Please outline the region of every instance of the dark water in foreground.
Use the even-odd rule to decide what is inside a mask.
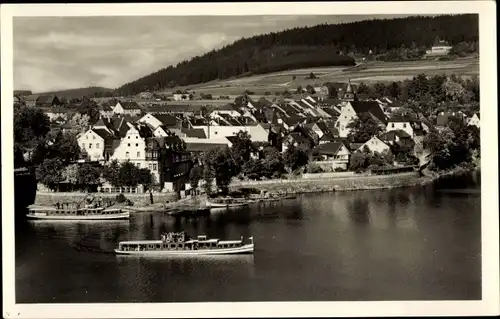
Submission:
[[[161,213],[133,215],[130,221],[72,223],[68,222],[27,222],[16,227],[16,303],[48,302],[61,303],[95,302],[242,301],[317,301],[481,299],[481,236],[480,175],[474,175],[423,187],[388,190],[307,195],[291,200],[214,214],[209,218],[194,220],[176,220]],[[224,239],[237,239],[254,235],[256,250],[253,256],[159,259],[114,256],[111,252],[119,240],[151,239],[166,231],[184,230],[192,234],[206,234]]]

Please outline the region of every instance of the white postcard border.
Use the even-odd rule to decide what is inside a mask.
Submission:
[[[452,315],[459,316],[499,314],[498,183],[498,150],[497,123],[496,30],[495,3],[491,1],[439,1],[423,2],[411,1],[407,2],[367,2],[332,3],[325,2],[257,3],[133,4],[71,4],[1,5],[1,41],[2,112],[2,182],[3,302],[3,315],[7,318],[110,318],[167,317],[181,318],[190,317],[266,317],[285,316],[290,317],[355,316]],[[305,15],[378,14],[438,14],[476,13],[480,14],[480,51],[481,137],[482,143],[481,152],[482,170],[487,173],[482,175],[482,301],[395,301],[373,302],[307,302],[181,303],[62,304],[15,304],[13,209],[13,109],[13,75],[12,16],[66,16],[143,15]]]

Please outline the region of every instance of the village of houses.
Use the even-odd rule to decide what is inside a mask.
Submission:
[[[418,119],[394,114],[402,105],[390,98],[370,99],[357,95],[350,82],[339,89],[338,98],[330,98],[327,87],[316,88],[316,95],[303,95],[294,99],[277,98],[271,101],[263,97],[253,99],[245,94],[239,97],[241,102],[237,107],[233,102],[226,105],[191,103],[192,96],[187,92],[174,94],[168,102],[155,100],[150,92],[145,92],[133,98],[94,99],[99,105],[100,119],[77,137],[79,146],[88,156],[87,161],[106,163],[115,160],[119,162],[130,161],[140,168],[147,168],[151,171],[154,185],[163,180],[162,192],[190,189],[188,178],[191,161],[214,147],[231,146],[238,131],[248,132],[254,145],[271,145],[284,153],[290,145],[304,145],[318,155],[313,162],[331,172],[348,170],[350,158],[356,151],[367,150],[380,153],[390,149],[392,144],[411,139],[417,144],[422,141],[429,128],[427,124]],[[65,130],[73,107],[63,104],[56,95],[31,95],[16,94],[15,102],[39,108],[49,117],[53,126]],[[380,135],[374,136],[365,143],[349,143],[347,137],[350,131],[347,125],[362,113],[366,113],[376,120],[383,129]],[[479,114],[467,115],[460,111],[439,111],[436,122],[432,124],[438,129],[446,127],[449,118],[459,116],[469,125],[479,126]],[[167,178],[160,178],[158,159],[159,150],[164,147],[173,150],[171,162],[172,168]],[[103,191],[114,191],[110,185],[103,185]]]

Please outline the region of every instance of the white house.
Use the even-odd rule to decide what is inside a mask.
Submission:
[[[124,114],[133,115],[131,116],[139,115],[142,111],[142,110],[139,105],[135,102],[117,102],[117,103],[113,109],[113,113],[118,114]]]
[[[101,129],[90,129],[85,132],[79,135],[77,139],[78,144],[81,150],[87,153],[91,161],[100,161],[105,159],[104,155],[106,138],[111,138],[111,136],[107,130]]]
[[[367,146],[371,153],[372,152],[376,152],[381,153],[385,151],[390,151],[390,146],[385,143],[377,137],[375,136],[369,140],[358,148],[357,151],[363,151],[364,147]]]
[[[386,129],[387,132],[395,130],[400,130],[404,131],[410,136],[413,138],[415,134],[414,133],[413,125],[412,124],[412,120],[408,118],[397,116],[399,117],[394,117],[388,120],[387,126]]]
[[[338,129],[340,137],[347,137],[350,131],[351,130],[347,127],[350,122],[357,118],[358,114],[363,113],[368,113],[379,122],[381,126],[385,127],[387,120],[386,116],[378,103],[374,101],[347,101],[345,105],[341,110],[341,112],[334,126]]]
[[[431,49],[426,51],[426,54],[429,56],[441,56],[446,55],[451,51],[452,47],[452,46],[447,45],[446,42],[442,41],[439,41],[441,42],[437,45],[431,47]]]
[[[331,164],[332,169],[340,167],[340,168],[347,169],[348,164],[351,153],[343,143],[339,142],[328,142],[320,145],[316,148],[315,152],[322,157],[320,162],[328,162],[328,164]]]
[[[116,159],[120,162],[124,162],[128,160],[134,164],[139,168],[147,168],[149,163],[146,162],[146,139],[140,135],[140,133],[137,127],[130,123],[126,123],[129,127],[129,128],[125,135],[121,140],[110,159],[112,160]]]
[[[472,125],[478,127],[476,128],[480,128],[480,122],[479,113],[475,113],[471,118],[468,123],[468,125]]]

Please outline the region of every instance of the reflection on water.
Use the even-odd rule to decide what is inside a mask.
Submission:
[[[304,195],[294,199],[214,212],[209,216],[198,218],[173,217],[163,213],[140,213],[132,215],[130,221],[82,222],[35,221],[16,225],[16,302],[102,302],[237,301],[393,300],[481,299],[480,195],[457,192],[453,194],[438,191],[452,188],[444,181],[437,185],[400,189]],[[254,255],[232,256],[163,257],[115,256],[112,251],[121,240],[159,239],[161,232],[185,231],[193,236],[205,234],[212,238],[231,239],[254,237],[256,247]],[[466,181],[467,189],[479,189],[474,183],[481,180],[479,176]],[[455,180],[452,184],[464,185]]]

